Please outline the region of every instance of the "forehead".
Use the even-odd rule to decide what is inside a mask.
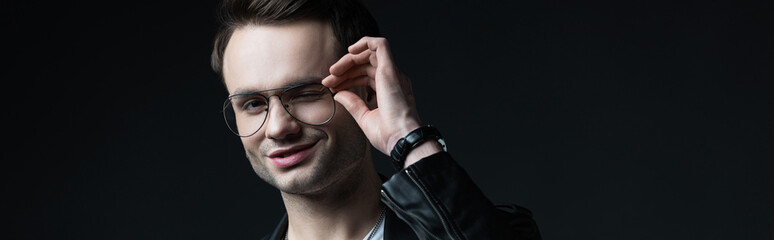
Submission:
[[[223,74],[229,93],[237,91],[253,91],[281,87],[296,84],[312,78],[322,79],[329,74],[328,69],[337,59],[336,48],[337,42],[329,25],[322,21],[300,21],[279,25],[249,25],[236,29],[233,33],[224,52],[223,69]]]

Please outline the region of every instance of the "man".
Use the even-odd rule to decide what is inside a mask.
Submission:
[[[287,213],[273,232],[263,239],[540,239],[539,232],[529,210],[514,205],[494,207],[444,149],[440,134],[431,126],[423,125],[416,110],[409,79],[396,69],[387,41],[379,36],[375,21],[364,7],[355,0],[338,1],[234,0],[224,2],[222,8],[223,27],[216,38],[212,61],[214,70],[221,73],[230,96],[224,104],[224,114],[229,128],[241,138],[246,154],[256,173],[264,180],[280,190]],[[379,177],[370,158],[370,145],[394,159],[398,172],[388,180]]]

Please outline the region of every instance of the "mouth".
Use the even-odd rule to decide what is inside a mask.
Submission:
[[[268,157],[275,166],[279,168],[288,168],[298,164],[307,158],[312,151],[313,147],[316,145],[317,141],[315,142],[293,146],[289,148],[275,150],[270,153]]]

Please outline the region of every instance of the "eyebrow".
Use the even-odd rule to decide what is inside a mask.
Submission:
[[[316,83],[320,83],[323,78],[314,76],[308,76],[306,77],[302,77],[294,79],[289,82],[290,84],[277,88],[260,90],[248,87],[246,88],[239,88],[235,89],[234,93],[229,96],[252,94],[269,91],[284,89],[289,87],[294,86],[305,84]]]

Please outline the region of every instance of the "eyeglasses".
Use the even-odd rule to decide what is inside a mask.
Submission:
[[[277,96],[286,112],[296,120],[305,124],[317,126],[325,124],[331,120],[335,113],[335,102],[333,98],[333,93],[326,87],[318,83],[312,83],[310,84],[303,84],[280,88],[259,91],[241,94],[235,94],[228,97],[223,106],[223,114],[226,124],[231,131],[238,136],[243,137],[247,137],[251,136],[260,130],[268,117],[271,96]],[[279,94],[273,94],[266,96],[261,93],[282,90]]]

